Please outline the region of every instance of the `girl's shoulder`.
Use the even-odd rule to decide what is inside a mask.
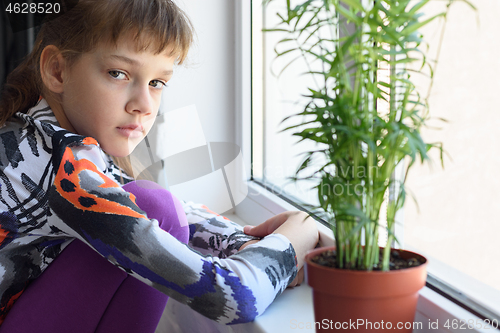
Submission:
[[[32,161],[40,162],[49,158],[52,148],[52,142],[51,137],[56,131],[54,127],[48,123],[43,123],[26,114],[18,112],[7,120],[0,128],[0,165],[3,169],[11,167],[17,170],[20,164],[30,164],[33,169]]]
[[[93,160],[97,159],[98,164],[107,164],[105,160],[102,156],[104,154],[96,140],[92,138],[79,135],[66,130],[60,127],[54,114],[43,98],[36,106],[30,109],[25,113],[19,112],[13,115],[0,129],[0,165],[9,166],[16,169],[19,163],[31,163],[36,161],[39,164],[50,159],[55,168],[58,164],[58,160],[63,155],[67,148],[74,149],[72,148],[83,147],[82,155],[85,150],[92,150]]]
[[[0,145],[0,148],[14,148],[10,147],[15,143],[19,144],[21,140],[28,140],[31,145],[40,137],[46,141],[52,137],[57,131],[63,130],[59,125],[52,111],[45,100],[41,100],[37,105],[25,112],[17,112],[4,123],[0,128],[0,138],[4,139],[3,145]]]

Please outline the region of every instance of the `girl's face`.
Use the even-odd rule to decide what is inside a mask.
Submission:
[[[131,38],[120,38],[116,46],[102,43],[97,49],[90,53],[83,54],[63,75],[62,109],[64,115],[59,115],[58,120],[63,127],[81,135],[94,137],[105,152],[113,156],[122,157],[129,155],[150,130],[153,124],[158,111],[163,89],[172,76],[175,58],[166,53],[154,54],[148,51],[140,52],[135,51],[135,44]]]

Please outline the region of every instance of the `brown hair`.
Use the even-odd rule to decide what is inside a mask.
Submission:
[[[17,112],[26,112],[38,102],[40,96],[46,93],[40,74],[40,57],[44,48],[49,45],[53,45],[57,47],[70,65],[84,53],[93,51],[101,42],[109,42],[116,44],[119,38],[125,34],[132,32],[138,51],[151,50],[156,54],[169,50],[171,55],[176,55],[178,65],[185,60],[189,48],[193,40],[193,28],[185,13],[170,0],[79,0],[78,4],[66,13],[43,24],[35,42],[33,50],[21,64],[8,76],[0,97],[0,126],[4,124],[9,118]]]

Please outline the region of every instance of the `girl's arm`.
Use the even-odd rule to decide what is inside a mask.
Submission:
[[[263,238],[244,234],[243,227],[218,214],[209,210],[206,206],[199,204],[195,204],[191,202],[181,202],[188,221],[190,230],[189,245],[194,249],[205,255],[211,255],[220,258],[226,258],[235,253],[240,249],[242,245],[252,240],[257,240]]]
[[[70,135],[66,136],[56,133],[53,140],[54,144],[53,160],[55,172],[54,184],[48,192],[48,198],[51,214],[47,222],[51,229],[58,230],[57,238],[65,234],[82,240],[114,264],[139,279],[212,319],[227,324],[233,324],[251,321],[265,310],[270,303],[287,287],[297,274],[297,268],[294,249],[288,238],[282,234],[274,233],[265,237],[256,244],[251,245],[228,258],[222,259],[201,255],[159,228],[156,220],[150,220],[135,204],[134,198],[101,171],[106,169],[102,163],[102,152],[92,139]]]
[[[283,235],[289,239],[293,246],[296,252],[299,269],[303,267],[304,259],[306,252],[314,248],[317,244],[319,239],[319,235],[316,223],[313,218],[306,213],[301,211],[286,211],[275,216],[267,220],[263,223],[255,227],[247,226],[244,227],[244,232],[249,235],[257,237],[264,237],[272,233],[275,233]]]
[[[316,222],[306,213],[301,211],[286,211],[270,218],[258,226],[244,226],[244,233],[258,237],[264,237],[272,233],[282,234],[290,240],[295,250],[297,257],[297,266],[299,270],[295,279],[290,283],[289,287],[294,287],[302,283],[304,278],[303,261],[306,253],[317,245],[319,238]],[[239,249],[243,249],[249,245],[257,243],[257,240],[250,240]]]

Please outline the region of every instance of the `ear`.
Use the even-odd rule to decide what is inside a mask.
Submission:
[[[56,46],[52,45],[47,45],[44,49],[41,54],[40,59],[40,71],[42,80],[44,84],[48,89],[54,93],[63,93],[63,88],[64,74],[66,69],[65,64],[65,60],[60,51]]]

